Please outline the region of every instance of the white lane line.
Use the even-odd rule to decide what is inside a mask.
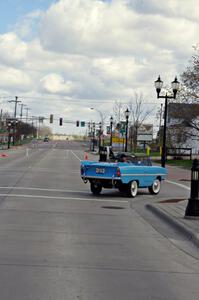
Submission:
[[[128,203],[128,201],[126,200],[112,200],[102,199],[98,199],[90,198],[92,199],[80,198],[62,197],[45,196],[41,195],[27,195],[21,194],[23,195],[17,194],[0,194],[0,196],[5,196],[11,198],[9,197],[22,198],[28,198],[51,199],[67,200],[78,201],[83,201],[100,202],[106,202],[123,203]]]
[[[83,193],[88,194],[88,192],[84,191],[73,190],[57,189],[49,189],[41,188],[25,187],[15,187],[9,186],[11,187],[7,186],[9,187],[1,187],[0,185],[0,189],[9,189],[24,190],[32,190],[41,191],[56,192],[63,192],[78,193]]]
[[[65,159],[68,159],[69,155],[69,150],[65,150]]]
[[[80,161],[82,160],[71,150],[71,153]]]
[[[61,173],[57,170],[48,168],[38,168],[34,166],[33,167],[31,165],[28,167],[32,167],[32,171],[33,172],[44,172],[57,173]],[[8,167],[0,167],[0,171],[16,172],[22,172],[27,169],[25,168],[11,169]],[[72,170],[74,171],[70,171],[70,173],[75,174],[79,173],[80,175],[80,170]]]
[[[188,187],[185,185],[174,182],[169,180],[164,180],[169,183],[183,188],[187,190],[190,190],[190,187]]]

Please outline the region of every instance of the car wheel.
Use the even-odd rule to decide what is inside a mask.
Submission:
[[[123,193],[124,192],[126,191],[126,186],[123,184],[119,186],[118,189],[119,191]]]
[[[133,198],[137,195],[138,187],[137,181],[131,181],[128,185],[128,195],[129,197],[133,197]]]
[[[90,189],[91,187],[91,192],[95,195],[99,195],[100,194],[102,190],[102,186],[101,185],[97,183],[91,182]]]
[[[148,188],[150,193],[154,195],[157,195],[159,193],[161,186],[161,181],[159,179],[155,179],[152,185]]]

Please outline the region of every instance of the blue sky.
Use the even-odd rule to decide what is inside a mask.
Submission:
[[[0,0],[0,33],[4,33],[9,31],[13,29],[14,24],[20,20],[24,15],[31,12],[35,10],[41,10],[45,11],[52,3],[56,2],[56,0]]]

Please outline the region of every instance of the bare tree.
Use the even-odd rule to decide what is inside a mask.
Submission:
[[[160,146],[162,143],[162,123],[164,110],[163,107],[163,103],[161,103],[160,109],[159,107],[156,114],[156,118],[159,122],[159,127],[157,137],[157,142]]]
[[[40,127],[39,131],[39,135],[42,136],[51,136],[52,135],[52,131],[50,127],[48,126],[44,126]]]
[[[199,46],[194,47],[195,52],[190,61],[189,60],[189,65],[186,69],[181,76],[182,86],[178,96],[178,100],[181,104],[175,113],[175,117],[181,119],[181,129],[186,137],[194,139],[199,140]]]
[[[132,152],[132,148],[135,152],[137,148],[137,141],[138,131],[141,126],[145,120],[149,117],[154,109],[155,108],[151,108],[149,109],[145,104],[144,106],[144,102],[143,95],[141,94],[136,93],[135,92],[134,97],[129,103],[130,113],[131,111],[130,120],[132,125],[130,127],[129,134],[131,146],[131,150]]]
[[[190,61],[190,64],[186,69],[181,76],[182,81],[184,85],[186,88],[186,96],[188,96],[187,99],[198,100],[199,98],[199,48],[198,46],[194,46],[195,53],[192,57]]]
[[[123,118],[124,105],[120,102],[122,101],[115,101],[115,103],[113,109],[113,115],[114,123],[116,124],[120,123]]]

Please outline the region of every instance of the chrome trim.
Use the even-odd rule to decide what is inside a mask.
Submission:
[[[168,174],[159,174],[161,173],[155,174],[146,174],[140,173],[142,174],[122,174],[122,176],[165,176]]]
[[[101,179],[116,180],[121,180],[121,177],[113,177],[115,178],[111,177],[104,177],[90,176],[81,176],[82,179],[93,178],[97,179]]]

